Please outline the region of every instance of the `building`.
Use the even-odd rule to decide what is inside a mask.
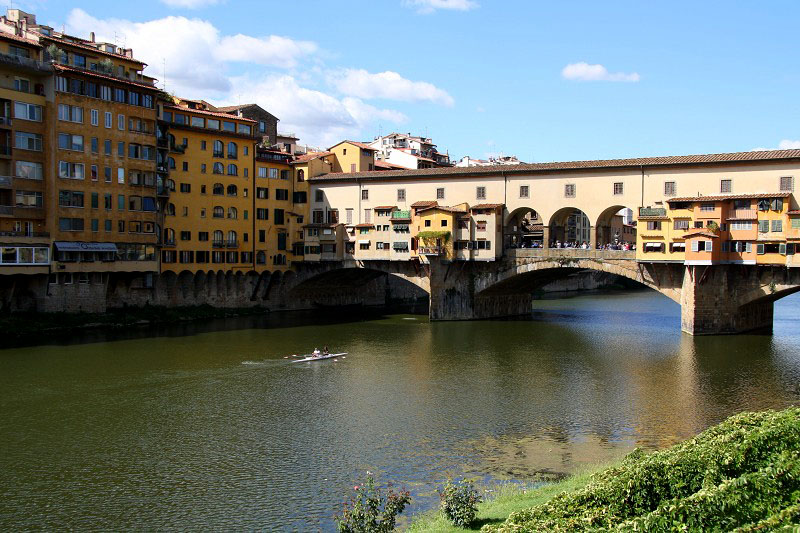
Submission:
[[[376,137],[368,146],[376,150],[376,159],[390,165],[407,169],[420,169],[450,166],[449,154],[440,154],[430,138],[414,136],[410,134],[392,133],[385,136]]]
[[[275,270],[285,270],[295,261],[302,260],[302,247],[294,246],[297,242],[296,233],[304,222],[307,203],[307,187],[304,181],[300,183],[300,187],[296,187],[293,169],[291,164],[292,156],[285,152],[259,148],[256,152],[255,165],[256,169],[255,188],[255,238],[256,270],[260,272],[266,269]]]
[[[275,146],[278,142],[277,124],[279,119],[256,104],[244,104],[241,105],[217,107],[214,111],[231,114],[242,118],[246,118],[256,122],[255,130],[257,135],[260,139],[260,144],[269,147]]]
[[[183,271],[249,271],[255,269],[253,208],[255,196],[253,181],[256,142],[258,134],[256,121],[239,116],[215,111],[205,102],[193,100],[168,99],[160,106],[162,131],[166,133],[169,150],[165,164],[170,173],[166,181],[167,199],[164,204],[164,225],[161,258],[161,270],[179,273]]]
[[[377,150],[368,145],[358,142],[345,140],[329,148],[327,151],[333,155],[331,172],[341,172],[350,173],[375,171],[375,155]]]
[[[480,166],[507,165],[512,165],[525,164],[516,157],[512,155],[513,156],[505,156],[491,157],[487,160],[479,159],[474,159],[469,156],[463,156],[455,166],[460,168]]]

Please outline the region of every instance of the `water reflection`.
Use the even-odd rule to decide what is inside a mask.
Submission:
[[[631,292],[538,302],[531,319],[429,324],[423,316],[387,316],[354,322],[322,321],[315,317],[279,324],[262,318],[210,323],[187,335],[161,329],[162,336],[9,349],[0,353],[0,472],[0,529],[48,528],[113,529],[237,528],[332,529],[331,514],[356,477],[367,470],[410,487],[417,498],[413,512],[435,504],[434,489],[448,474],[478,476],[486,480],[560,475],[582,465],[614,458],[637,446],[660,447],[688,437],[739,410],[787,406],[800,400],[800,331],[794,318],[800,308],[800,294],[777,304],[774,336],[692,337],[680,334],[678,306],[651,292]],[[292,364],[283,357],[317,345],[350,352],[347,360]]]

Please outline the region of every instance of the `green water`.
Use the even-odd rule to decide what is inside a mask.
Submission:
[[[800,294],[776,305],[775,336],[693,338],[679,333],[679,306],[653,292],[629,292],[536,302],[537,310],[529,319],[430,324],[424,316],[389,316],[366,320],[321,321],[313,317],[247,318],[128,333],[128,339],[97,334],[73,339],[73,343],[0,350],[0,529],[160,530],[203,529],[332,530],[332,515],[358,476],[368,470],[409,488],[416,498],[412,514],[436,505],[435,489],[447,475],[471,475],[486,483],[567,472],[580,465],[618,457],[636,446],[655,448],[682,440],[740,410],[778,408],[800,402]],[[350,354],[336,361],[292,364],[283,356],[325,345]]]

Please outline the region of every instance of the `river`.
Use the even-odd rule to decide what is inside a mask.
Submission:
[[[350,320],[294,315],[222,320],[167,328],[105,334],[100,332],[33,347],[0,350],[0,528],[105,530],[244,529],[327,531],[333,529],[332,514],[365,471],[410,489],[415,499],[410,515],[437,505],[435,490],[447,476],[474,476],[484,488],[503,480],[547,479],[585,465],[619,457],[635,447],[658,448],[680,441],[739,411],[783,407],[800,402],[800,294],[777,302],[774,336],[692,337],[679,333],[680,307],[657,293],[633,290],[535,302],[536,311],[526,319],[471,322],[429,323],[425,316],[399,315]],[[325,345],[350,354],[336,361],[293,364],[283,356]]]

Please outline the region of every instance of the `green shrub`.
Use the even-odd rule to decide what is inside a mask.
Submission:
[[[583,489],[561,494],[544,504],[512,514],[504,524],[484,527],[485,531],[581,531],[585,530],[652,531],[757,530],[769,530],[796,522],[800,497],[800,408],[791,408],[780,412],[745,413],[735,416],[689,440],[663,451],[646,454],[640,451],[633,452],[618,466],[595,474]]]
[[[445,516],[455,525],[461,527],[468,527],[474,522],[477,510],[477,504],[481,502],[480,494],[474,489],[472,482],[467,481],[459,481],[454,483],[452,480],[448,480],[443,488],[439,493],[441,502],[441,509]]]
[[[374,479],[369,472],[364,482],[354,486],[355,494],[348,502],[343,505],[342,514],[334,516],[339,533],[382,533],[392,531],[395,527],[397,515],[401,513],[411,501],[410,494],[407,490],[394,491],[390,484],[384,497],[383,490],[375,485]]]

